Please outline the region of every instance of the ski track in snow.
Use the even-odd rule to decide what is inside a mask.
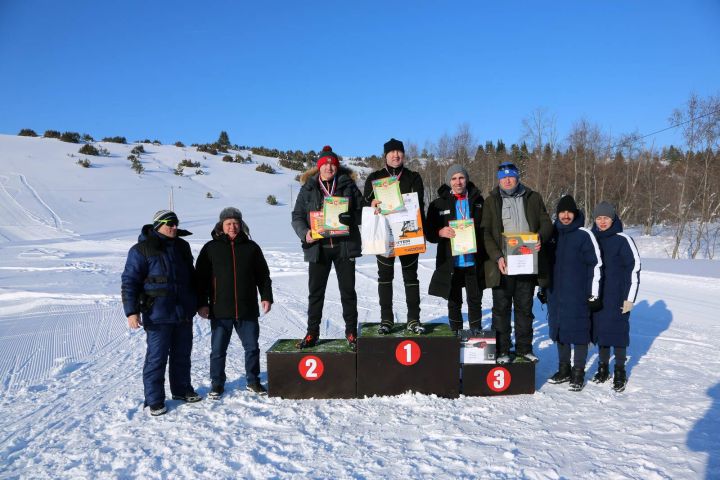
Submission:
[[[417,394],[346,400],[287,400],[255,396],[245,391],[243,350],[237,337],[233,338],[228,353],[226,395],[219,401],[206,400],[190,405],[168,399],[169,413],[153,419],[143,407],[142,371],[145,347],[145,333],[128,330],[119,297],[120,271],[138,231],[115,212],[102,215],[116,220],[98,228],[92,218],[71,217],[75,235],[60,228],[73,209],[92,207],[91,201],[77,205],[77,194],[90,199],[95,193],[68,192],[67,205],[48,205],[24,177],[0,178],[0,373],[0,478],[496,478],[503,479],[626,478],[651,479],[720,477],[720,321],[720,278],[699,277],[676,270],[643,272],[638,300],[632,313],[627,390],[617,394],[607,384],[588,383],[581,393],[569,393],[566,385],[549,385],[546,380],[557,368],[556,346],[549,339],[545,307],[535,303],[535,351],[538,357],[535,395],[447,399]],[[107,167],[80,172],[102,184],[102,175],[112,175],[112,183],[140,191],[136,185],[164,187],[165,177],[185,186],[176,192],[180,212],[189,211],[193,222],[208,233],[219,208],[238,202],[269,262],[275,299],[271,312],[260,318],[261,379],[267,381],[265,352],[278,338],[300,338],[306,330],[307,266],[293,231],[272,229],[289,224],[289,209],[265,205],[266,192],[247,182],[240,197],[220,187],[232,171],[241,171],[255,180],[254,165],[229,165],[190,151],[175,154],[172,146],[159,146],[141,159],[154,171],[141,177],[131,176],[123,160],[131,146],[107,144],[122,166],[113,171],[114,157],[107,159]],[[379,321],[375,258],[366,256],[358,261],[356,280],[360,323]],[[195,317],[192,380],[202,397],[209,392],[210,327],[208,321]],[[445,301],[425,294],[434,268],[433,248],[419,260],[422,321],[447,322]],[[343,338],[344,326],[335,273],[330,274],[320,336]],[[170,172],[181,158],[201,160],[208,176],[176,179]],[[395,268],[396,322],[407,319],[399,264]],[[142,194],[129,207],[137,227],[151,215]],[[29,145],[54,145],[45,140],[0,137],[0,141]],[[491,294],[486,289],[483,299],[483,325],[490,326]],[[275,174],[269,181],[274,191],[286,191],[289,179]],[[597,369],[597,350],[593,346],[586,367],[588,381]],[[220,204],[203,198],[209,188],[224,197]],[[196,255],[206,238],[188,237]],[[202,199],[182,202],[189,191]],[[201,221],[211,209],[213,220]],[[17,163],[11,171],[23,172]]]

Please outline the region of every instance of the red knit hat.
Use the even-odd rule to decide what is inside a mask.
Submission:
[[[319,156],[317,163],[317,167],[318,169],[323,165],[327,163],[333,164],[337,167],[339,167],[339,159],[337,155],[332,150],[331,146],[324,146]]]

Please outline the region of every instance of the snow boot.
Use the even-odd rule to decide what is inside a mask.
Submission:
[[[203,399],[194,391],[192,390],[182,395],[172,395],[172,400],[181,400],[188,403],[193,403],[201,401]]]
[[[592,380],[595,383],[602,383],[606,382],[609,378],[609,365],[601,361],[598,366],[597,372]]]
[[[353,332],[350,332],[346,333],[346,339],[352,351],[355,352],[357,349],[357,335]]]
[[[217,400],[221,398],[224,392],[224,386],[220,386],[218,385],[212,387],[210,392],[209,392],[208,396],[210,399]]]
[[[570,372],[571,374],[571,367],[569,363],[561,362],[559,364],[559,368],[557,372],[548,380],[549,383],[554,384],[559,384],[569,382],[571,377]]]
[[[394,322],[391,320],[383,320],[382,319],[381,324],[378,328],[377,333],[380,335],[387,335],[391,333]]]
[[[315,346],[317,343],[319,335],[314,333],[307,333],[303,339],[296,343],[296,347],[299,349],[311,348]]]
[[[580,367],[573,367],[571,370],[570,379],[569,390],[572,391],[578,392],[582,390],[584,386],[585,374],[584,368]]]
[[[425,328],[420,324],[419,320],[408,320],[406,327],[407,332],[417,335],[421,335],[425,333]]]
[[[164,415],[167,411],[167,409],[164,403],[163,403],[151,406],[150,407],[150,415],[153,416],[159,416]]]
[[[539,360],[537,356],[531,351],[529,352],[520,354],[516,354],[515,358],[514,363],[537,363]]]
[[[613,388],[616,392],[620,392],[624,391],[627,382],[627,378],[626,371],[624,366],[619,367],[615,366],[614,372],[613,383]]]
[[[246,389],[248,391],[263,396],[267,395],[267,391],[265,387],[258,381],[256,381],[247,384]]]
[[[504,352],[506,353],[501,353],[497,356],[496,361],[496,363],[501,365],[505,364],[509,364],[511,362],[511,358],[509,354],[510,353]]]

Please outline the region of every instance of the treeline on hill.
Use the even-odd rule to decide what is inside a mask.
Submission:
[[[478,145],[467,125],[461,125],[454,136],[444,135],[436,144],[428,143],[420,152],[415,144],[406,143],[406,165],[423,176],[427,203],[435,197],[438,188],[443,184],[448,166],[456,162],[466,167],[473,182],[486,195],[497,185],[496,174],[498,165],[507,161],[514,162],[520,169],[522,182],[542,194],[551,216],[558,201],[563,195],[572,194],[588,218],[593,207],[603,199],[615,204],[624,223],[642,226],[645,234],[651,233],[654,226],[661,224],[671,225],[674,230],[674,245],[669,253],[672,258],[679,258],[682,253],[693,259],[700,253],[707,258],[714,258],[716,246],[720,246],[720,97],[699,98],[693,94],[684,107],[673,112],[670,121],[673,125],[679,124],[686,144],[684,149],[672,146],[657,150],[638,134],[623,135],[613,138],[587,119],[576,122],[562,144],[557,139],[554,119],[541,108],[523,121],[524,131],[522,142],[508,147],[500,140]],[[385,164],[382,158],[372,157],[369,166],[380,169]],[[687,240],[687,251],[680,252],[682,240]]]

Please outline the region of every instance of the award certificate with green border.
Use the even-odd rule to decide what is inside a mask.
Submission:
[[[451,243],[452,256],[457,256],[466,254],[477,253],[477,248],[476,239],[473,219],[453,220],[449,221],[449,225],[455,232],[455,237],[450,239]]]
[[[381,202],[379,206],[381,214],[388,214],[404,209],[404,202],[400,190],[399,182],[396,177],[386,177],[372,182],[375,199]]]

